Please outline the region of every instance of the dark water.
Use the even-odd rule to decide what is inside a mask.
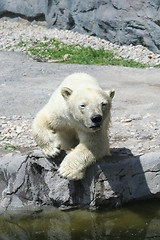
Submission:
[[[143,202],[135,203],[116,210],[106,210],[93,212],[84,210],[78,210],[65,212],[52,208],[48,208],[41,212],[33,213],[26,212],[22,214],[18,212],[12,213],[6,213],[0,217],[0,240],[20,240],[18,239],[27,240],[47,240],[45,239],[54,240],[111,240],[115,239],[126,240],[147,240],[160,239],[160,200],[152,200]]]

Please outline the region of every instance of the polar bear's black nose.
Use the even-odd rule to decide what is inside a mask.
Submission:
[[[96,124],[100,124],[102,120],[102,116],[97,114],[98,115],[93,115],[91,118],[92,122]]]

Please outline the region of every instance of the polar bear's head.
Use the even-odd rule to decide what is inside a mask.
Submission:
[[[114,96],[115,92],[114,90],[104,91],[100,89],[88,88],[81,90],[83,91],[77,90],[73,90],[69,88],[65,87],[64,86],[61,90],[62,95],[65,100],[69,110],[70,117],[72,120],[74,124],[78,125],[78,127],[82,128],[88,131],[96,131],[100,130],[102,126],[105,119],[110,118],[111,101]]]

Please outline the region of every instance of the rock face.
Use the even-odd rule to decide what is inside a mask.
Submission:
[[[33,1],[29,0],[16,0],[8,1],[0,0],[0,14],[11,13],[20,14],[24,16],[36,18],[40,16],[44,15],[47,22],[50,27],[53,26],[63,29],[68,29],[97,36],[108,40],[113,43],[130,45],[129,44],[137,45],[139,44],[147,47],[155,53],[160,53],[160,0],[137,0],[133,1],[129,0],[105,0],[107,1],[99,0],[92,0],[86,1],[74,0],[37,0]]]
[[[1,158],[0,165],[0,205],[1,211],[9,209],[15,210],[18,209],[27,209],[34,208],[45,205],[51,205],[62,208],[73,208],[78,207],[97,208],[102,206],[113,207],[135,200],[156,197],[160,197],[160,152],[149,153],[142,156],[138,156],[136,157],[125,154],[124,149],[118,149],[118,151],[113,152],[113,156],[108,159],[104,159],[89,167],[86,173],[86,177],[80,181],[69,181],[63,178],[58,174],[57,169],[64,155],[57,159],[50,161],[45,158],[38,150],[28,154],[8,154]]]
[[[13,16],[13,14],[22,16],[28,18],[35,18],[35,19],[40,17],[40,16],[44,15],[45,11],[45,1],[41,0],[33,0],[35,1],[29,0],[11,0],[13,1],[7,0],[0,0],[0,15],[11,14],[9,15]]]

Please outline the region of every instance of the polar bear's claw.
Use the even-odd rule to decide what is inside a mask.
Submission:
[[[70,167],[66,165],[67,166],[60,166],[59,170],[58,170],[61,176],[70,180],[79,180],[83,178],[84,176],[84,172]]]

